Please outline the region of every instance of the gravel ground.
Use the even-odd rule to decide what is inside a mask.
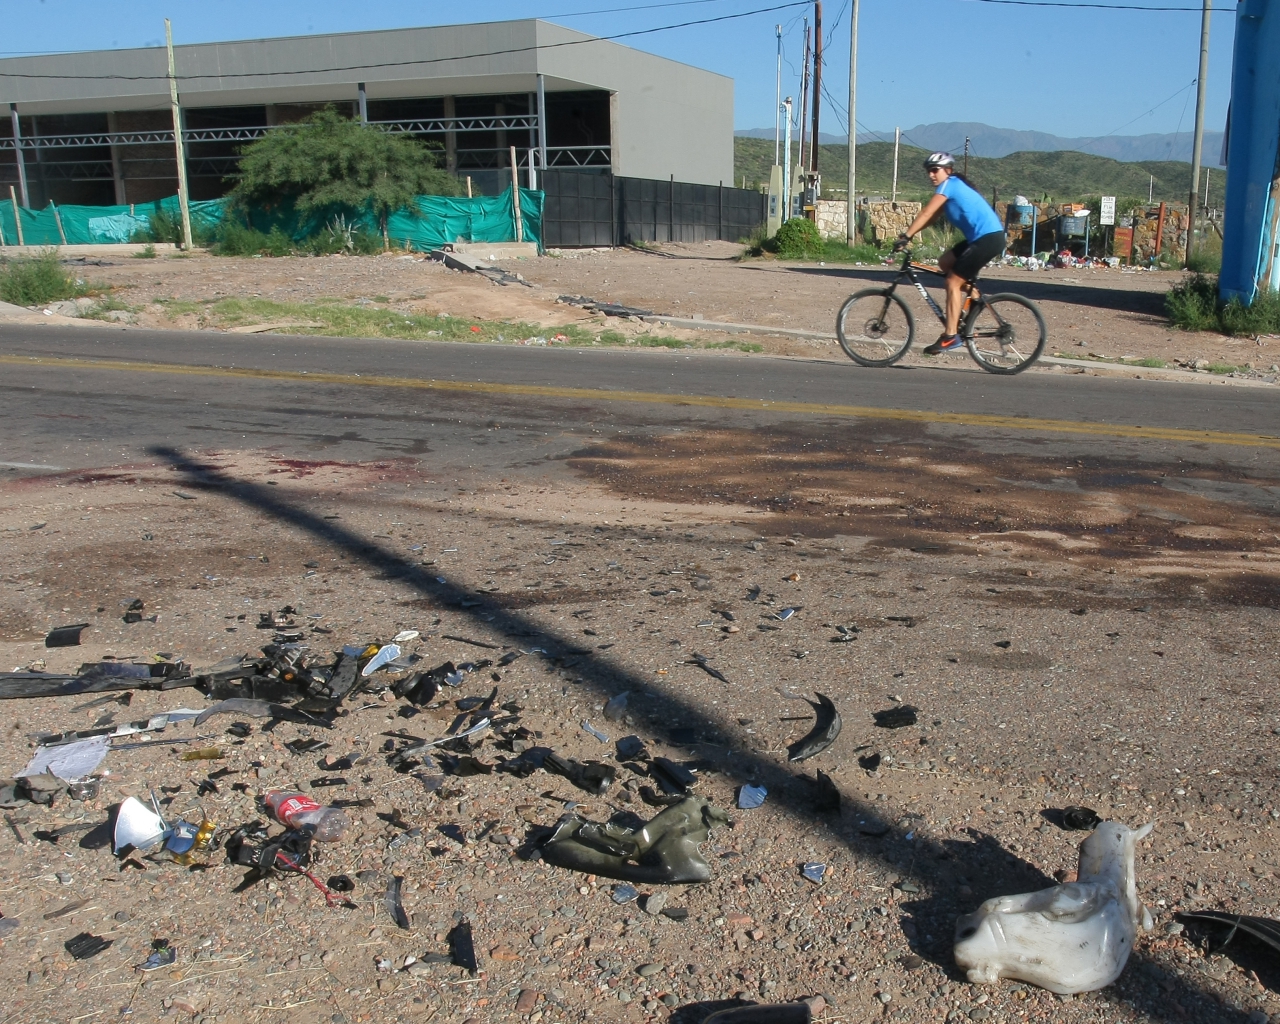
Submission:
[[[697,449],[672,453],[669,482],[656,478],[639,443],[595,446],[576,460],[516,468],[502,481],[406,460],[352,466],[233,452],[208,453],[194,473],[149,464],[7,481],[0,490],[6,561],[0,640],[8,664],[62,671],[96,659],[180,658],[197,667],[261,647],[258,614],[294,605],[314,658],[416,628],[422,666],[526,652],[511,664],[479,669],[437,706],[416,710],[377,689],[349,700],[331,729],[254,720],[245,738],[226,730],[234,716],[172,726],[147,746],[109,753],[97,800],[20,806],[0,836],[0,911],[22,923],[0,942],[5,1023],[165,1017],[203,1021],[696,1021],[724,1000],[813,998],[824,1021],[1280,1021],[1274,959],[1238,943],[1230,956],[1207,956],[1171,915],[1193,906],[1272,916],[1277,895],[1275,742],[1274,521],[1262,510],[1071,468],[1052,471],[1078,487],[1006,488],[985,512],[961,505],[972,486],[1000,492],[994,467],[964,466],[957,451],[896,452],[900,464],[849,474],[779,511],[768,502],[786,486],[728,488],[745,463],[768,478],[767,458],[735,452],[720,438],[721,463],[700,463]],[[597,798],[548,773],[449,775],[440,788],[387,765],[386,741],[443,736],[465,699],[496,688],[541,745],[573,758],[619,761],[581,722],[698,769],[696,790],[732,817],[703,847],[714,874],[705,885],[641,889],[640,902],[616,906],[609,881],[528,859],[530,836],[572,807],[594,821],[621,813],[653,816],[638,791],[651,780],[620,764],[617,784]],[[969,986],[950,959],[953,920],[985,898],[1042,887],[1074,870],[1079,833],[1061,831],[1050,811],[1074,803],[1155,832],[1138,849],[1137,889],[1157,921],[1115,986],[1067,1000],[1021,985]],[[316,797],[352,801],[350,832],[322,853],[315,873],[356,877],[355,909],[329,908],[308,881],[293,875],[242,888],[245,871],[216,856],[202,869],[110,853],[102,826],[112,805],[153,788],[172,814],[207,814],[225,828],[263,817],[259,793],[324,777],[322,757],[349,754],[360,763]],[[197,691],[180,689],[75,711],[88,697],[11,701],[0,752],[7,773],[27,763],[36,735],[206,703]],[[811,728],[798,694],[834,699],[846,724],[835,746],[807,763],[787,765],[784,746]],[[480,976],[447,964],[403,966],[406,957],[442,952],[460,914],[474,929]],[[951,522],[970,515],[1054,519],[1056,537],[1037,528],[956,536]],[[83,647],[45,650],[40,640],[50,626],[88,621]],[[62,943],[82,930],[114,940],[103,954],[74,962]],[[175,965],[144,977],[133,971],[160,937],[178,947]],[[410,929],[398,928],[382,905],[387,878],[401,875]],[[917,726],[877,730],[871,713],[903,703],[921,709]],[[822,770],[842,791],[840,811],[820,810],[810,778]],[[736,810],[735,788],[750,780],[770,790],[761,809]],[[647,897],[661,892],[687,920],[646,913]],[[473,753],[490,764],[515,757],[492,737]],[[605,721],[604,700],[629,690],[626,719]],[[94,830],[46,842],[36,832],[77,822]],[[217,744],[218,762],[179,760],[187,749]],[[719,498],[676,491],[678,469]],[[285,744],[309,736],[329,746],[298,756]],[[196,791],[212,770],[229,770],[215,794]],[[144,622],[120,620],[132,598],[144,600]],[[821,885],[800,876],[812,860],[828,865]],[[1175,532],[1200,525],[1194,545]],[[1265,571],[1242,572],[1242,554]]]

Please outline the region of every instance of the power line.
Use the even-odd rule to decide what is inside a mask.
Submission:
[[[1075,3],[1064,0],[960,0],[964,2],[1034,7],[1041,7],[1130,11],[1175,12],[1202,13],[1202,7],[1145,6],[1139,5],[1095,3]],[[1232,12],[1234,8],[1222,8],[1221,11]]]
[[[181,81],[195,81],[209,79],[265,78],[281,76],[370,70],[382,68],[427,65],[552,49],[628,38],[660,32],[733,20],[792,8],[809,6],[809,0],[792,0],[774,6],[675,24],[588,38],[453,56],[323,68],[176,76]],[[77,80],[164,81],[168,75],[84,75],[20,73],[0,71],[1,78]]]

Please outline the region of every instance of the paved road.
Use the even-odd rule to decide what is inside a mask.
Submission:
[[[664,351],[560,350],[375,340],[77,328],[0,326],[4,439],[1,460],[11,472],[30,472],[41,466],[84,468],[140,457],[157,441],[186,448],[268,447],[283,454],[353,460],[451,450],[455,460],[484,431],[507,427],[500,459],[472,450],[468,464],[479,467],[565,451],[564,439],[614,431],[811,423],[815,432],[846,431],[854,438],[935,432],[993,451],[1098,452],[1143,461],[1181,459],[1269,471],[1280,468],[1280,407],[1269,390],[1039,373],[999,379],[954,358],[936,369],[871,370],[833,362]]]

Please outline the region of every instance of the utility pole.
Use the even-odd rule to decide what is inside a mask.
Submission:
[[[189,203],[189,195],[182,125],[182,119],[177,86],[170,20],[165,18],[166,43],[168,60],[168,78],[170,87],[173,127],[175,139],[178,180],[178,191],[183,233],[183,248],[189,252],[193,247]]]
[[[896,195],[898,176],[900,140],[901,134],[900,126],[895,128],[895,137],[892,188],[891,195],[891,203],[896,203]]]
[[[791,150],[792,98],[787,96],[782,105],[782,109],[785,120],[784,140],[783,195],[783,209],[781,215],[781,222],[784,223],[790,219],[791,183]]]
[[[806,16],[804,30],[804,60],[802,78],[801,101],[799,116],[799,127],[800,133],[797,166],[802,173],[806,162],[805,153],[808,107],[808,95],[810,80],[811,35]]]
[[[822,29],[822,0],[815,0],[814,48],[813,63],[813,93],[812,136],[810,146],[811,156],[809,169],[812,174],[817,174],[819,157],[819,116],[823,52]]]
[[[1148,206],[1153,202],[1153,184],[1154,180],[1153,175],[1149,174],[1149,191]]]
[[[1192,178],[1189,202],[1186,249],[1186,257],[1189,262],[1192,254],[1196,210],[1199,188],[1199,178],[1202,153],[1204,113],[1212,0],[1203,0],[1199,64],[1197,83],[1197,101],[1195,113],[1192,159]]]
[[[963,173],[967,178],[968,172],[968,161],[970,145],[970,137],[966,136],[964,146],[964,156]]]
[[[775,165],[780,164],[780,127],[781,95],[782,47],[782,27],[779,23],[775,28],[777,40],[777,60],[776,83],[775,112]]]
[[[856,223],[856,202],[855,198],[856,176],[856,87],[859,0],[850,0],[851,46],[849,81],[848,124],[848,180],[846,240],[850,245],[854,244]]]

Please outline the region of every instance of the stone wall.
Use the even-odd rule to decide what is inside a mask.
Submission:
[[[1166,203],[1160,255],[1164,261],[1178,265],[1185,263],[1188,213],[1187,205]],[[1137,210],[1133,216],[1134,238],[1132,262],[1136,264],[1148,264],[1155,258],[1156,234],[1159,227],[1159,217],[1160,203]]]
[[[887,201],[860,199],[857,204],[857,230],[862,239],[873,242],[891,241],[907,228],[918,214],[922,207],[921,203],[901,201],[895,203]],[[816,203],[816,223],[821,235],[828,239],[842,239],[846,237],[847,221],[847,203],[843,200],[820,200]]]

